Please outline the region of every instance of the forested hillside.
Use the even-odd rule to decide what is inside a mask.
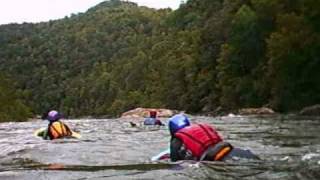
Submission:
[[[27,105],[35,115],[50,109],[58,109],[70,117],[111,115],[115,116],[122,112],[135,107],[157,107],[184,110],[190,113],[195,113],[212,111],[219,107],[227,111],[245,107],[254,107],[269,106],[280,112],[295,111],[305,106],[320,103],[320,13],[320,0],[189,0],[177,10],[164,9],[158,10],[138,6],[134,3],[113,0],[104,2],[82,14],[78,14],[59,20],[35,24],[12,24],[0,26],[0,72],[17,83],[8,86],[1,83],[0,87],[11,87],[22,106]],[[1,107],[6,101],[0,100],[0,120],[2,111]]]

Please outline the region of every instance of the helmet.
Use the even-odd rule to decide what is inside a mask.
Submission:
[[[190,122],[188,118],[183,114],[179,114],[174,116],[169,119],[169,130],[171,135],[173,135],[179,130],[187,126],[190,126]]]
[[[151,118],[156,118],[157,114],[157,111],[150,111],[149,113]]]
[[[47,119],[50,121],[55,121],[60,119],[61,118],[61,114],[57,111],[56,110],[52,110],[48,112],[48,113]]]

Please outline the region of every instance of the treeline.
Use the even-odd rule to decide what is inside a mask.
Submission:
[[[0,122],[3,121],[22,121],[26,120],[26,118],[31,116],[32,115],[30,110],[21,99],[23,98],[21,93],[19,93],[19,91],[14,89],[14,83],[7,77],[3,75],[0,75]]]
[[[73,15],[60,20],[36,24],[13,24],[0,26],[0,71],[9,74],[17,83],[14,87],[25,104],[31,108],[35,115],[52,108],[57,109],[70,116],[99,116],[106,115],[115,116],[134,107],[158,107],[185,110],[190,113],[206,112],[221,108],[227,111],[245,107],[254,107],[269,106],[281,112],[294,111],[304,106],[320,103],[320,43],[319,39],[320,21],[320,1],[315,0],[189,0],[174,11],[167,9],[157,10],[138,6],[133,3],[112,0],[104,2],[82,14]]]

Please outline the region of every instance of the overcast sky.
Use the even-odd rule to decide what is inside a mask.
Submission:
[[[105,0],[0,0],[0,24],[16,23],[31,22],[36,22],[47,21],[62,18],[68,16],[72,13],[85,12],[87,9],[96,5]],[[128,0],[130,1],[138,3],[138,5],[151,7],[154,8],[165,8],[169,7],[175,10],[179,5],[182,0]]]

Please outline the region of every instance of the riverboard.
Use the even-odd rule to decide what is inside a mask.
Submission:
[[[161,152],[157,155],[153,156],[151,159],[151,161],[157,161],[167,159],[171,158],[170,157],[170,148],[167,149]]]
[[[46,130],[46,128],[40,128],[36,130],[35,130],[33,134],[34,136],[39,137],[43,137],[43,134]]]
[[[44,134],[47,129],[48,128],[46,128],[40,128],[36,130],[35,130],[33,134],[35,135],[33,136],[39,137],[43,137],[43,132]],[[79,133],[72,131],[72,133],[71,137],[79,139],[81,138],[81,135]]]

